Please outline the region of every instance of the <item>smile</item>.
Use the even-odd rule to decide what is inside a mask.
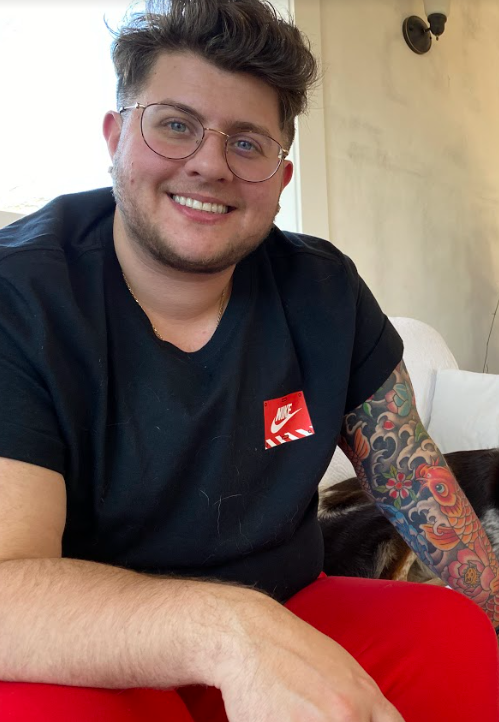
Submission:
[[[180,205],[189,207],[195,210],[203,211],[215,214],[225,214],[229,212],[229,207],[225,205],[199,201],[191,198],[177,195],[172,195],[171,197],[174,202]]]

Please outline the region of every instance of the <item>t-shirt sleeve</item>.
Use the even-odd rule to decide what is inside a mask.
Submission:
[[[32,318],[30,312],[11,285],[2,280],[0,284],[0,456],[27,462],[64,473],[65,449],[52,399],[41,375],[37,369],[37,358],[39,350],[40,337],[33,332],[36,320]]]
[[[346,414],[361,404],[381,387],[402,358],[403,350],[403,341],[387,317],[382,311],[372,293],[358,273],[354,264],[349,258],[345,257],[347,271],[356,300],[356,311],[355,332],[352,353],[349,384],[345,408]]]

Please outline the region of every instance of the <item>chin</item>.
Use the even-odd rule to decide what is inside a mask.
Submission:
[[[236,264],[228,260],[196,259],[191,259],[175,256],[168,255],[166,258],[163,254],[155,256],[155,260],[164,267],[185,273],[194,274],[218,274],[234,266]]]
[[[174,248],[167,238],[160,239],[157,235],[147,234],[135,237],[141,248],[149,254],[156,262],[164,267],[186,273],[209,274],[217,274],[235,266],[257,248],[267,236],[271,226],[260,235],[255,236],[253,240],[241,245],[237,240],[229,243],[227,247],[215,254],[206,255],[206,247],[204,254],[193,252],[187,256],[184,248]]]
[[[189,257],[173,251],[169,248],[163,247],[149,250],[154,260],[163,266],[168,268],[187,273],[210,274],[217,274],[235,266],[253,251],[261,242],[260,240],[257,244],[245,248],[229,249],[224,253],[217,256],[208,257],[194,256]]]

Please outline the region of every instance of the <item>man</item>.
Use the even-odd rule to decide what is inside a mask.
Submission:
[[[109,189],[60,198],[2,233],[1,276],[0,558],[0,679],[0,702],[13,719],[54,719],[187,720],[274,721],[375,722],[498,719],[497,646],[491,621],[497,625],[497,564],[478,521],[419,422],[399,339],[349,260],[326,241],[282,233],[272,226],[281,192],[292,177],[292,164],[286,160],[296,115],[304,109],[307,88],[315,76],[315,62],[298,31],[258,0],[174,0],[168,9],[152,7],[120,31],[114,46],[120,111],[107,113],[103,126],[113,165],[113,195]],[[473,602],[447,589],[361,580],[321,579],[322,541],[316,517],[317,487],[340,434],[365,486],[416,550],[451,583],[458,552],[465,550],[481,564]],[[432,526],[410,516],[407,497],[439,512]],[[447,514],[444,495],[452,494],[452,510]]]

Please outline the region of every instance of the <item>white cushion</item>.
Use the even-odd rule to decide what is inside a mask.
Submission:
[[[347,457],[341,449],[337,447],[327,470],[320,483],[320,487],[328,487],[349,478],[355,477],[356,473],[353,466]]]
[[[428,432],[443,453],[464,450],[483,449],[499,447],[499,375],[476,373],[462,370],[444,369],[437,372],[432,412]]]
[[[404,341],[404,353],[403,357],[414,388],[417,409],[423,425],[427,429],[430,422],[436,374],[437,369],[451,368],[458,369],[458,363],[443,338],[437,330],[425,323],[415,319],[403,317],[390,317],[390,320]]]

